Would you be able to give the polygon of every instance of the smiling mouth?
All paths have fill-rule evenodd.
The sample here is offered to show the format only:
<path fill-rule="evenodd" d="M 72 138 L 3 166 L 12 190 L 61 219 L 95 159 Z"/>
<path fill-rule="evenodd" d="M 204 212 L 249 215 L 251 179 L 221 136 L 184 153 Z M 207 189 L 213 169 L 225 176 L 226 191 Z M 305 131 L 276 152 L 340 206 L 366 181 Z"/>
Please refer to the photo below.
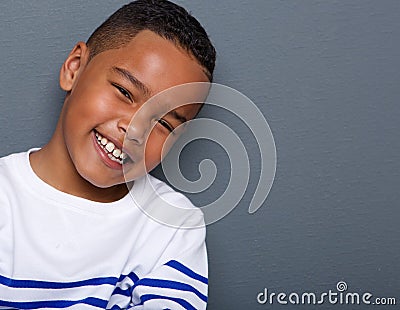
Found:
<path fill-rule="evenodd" d="M 111 160 L 121 165 L 125 163 L 129 160 L 130 160 L 129 156 L 120 149 L 116 147 L 114 143 L 110 141 L 106 138 L 102 136 L 96 131 L 95 130 L 96 141 L 100 147 L 107 155 L 110 159 Z"/>

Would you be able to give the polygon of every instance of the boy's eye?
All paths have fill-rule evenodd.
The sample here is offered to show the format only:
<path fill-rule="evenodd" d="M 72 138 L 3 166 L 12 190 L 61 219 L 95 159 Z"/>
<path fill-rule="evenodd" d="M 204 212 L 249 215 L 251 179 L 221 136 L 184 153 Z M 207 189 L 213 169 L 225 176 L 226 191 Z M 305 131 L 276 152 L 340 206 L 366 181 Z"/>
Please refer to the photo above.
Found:
<path fill-rule="evenodd" d="M 127 90 L 120 86 L 114 83 L 112 83 L 113 86 L 117 88 L 120 93 L 125 97 L 131 101 L 133 101 L 132 98 L 131 94 Z"/>
<path fill-rule="evenodd" d="M 167 121 L 163 119 L 159 119 L 158 122 L 167 129 L 171 132 L 174 130 L 173 126 L 170 125 Z"/>

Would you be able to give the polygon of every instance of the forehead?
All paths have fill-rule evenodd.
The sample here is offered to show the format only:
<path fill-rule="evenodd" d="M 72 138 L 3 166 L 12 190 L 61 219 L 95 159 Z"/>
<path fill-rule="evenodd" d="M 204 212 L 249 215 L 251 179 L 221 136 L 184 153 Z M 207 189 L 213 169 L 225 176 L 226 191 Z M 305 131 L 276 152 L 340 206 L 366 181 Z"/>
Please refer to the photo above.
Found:
<path fill-rule="evenodd" d="M 135 90 L 136 100 L 141 103 L 148 101 L 156 104 L 145 105 L 153 108 L 157 108 L 159 113 L 167 113 L 173 110 L 178 111 L 180 115 L 185 115 L 185 118 L 190 119 L 194 117 L 199 109 L 199 105 L 186 105 L 191 102 L 201 102 L 205 99 L 204 92 L 205 87 L 201 84 L 208 84 L 208 79 L 201 65 L 187 52 L 170 41 L 165 39 L 154 33 L 146 30 L 138 33 L 131 41 L 119 48 L 108 50 L 95 56 L 91 64 L 94 74 L 103 75 L 122 82 Z M 199 84 L 201 85 L 200 92 L 195 90 Z M 190 86 L 182 87 L 189 84 Z"/>
<path fill-rule="evenodd" d="M 163 38 L 150 30 L 145 30 L 138 33 L 133 39 L 117 49 L 112 49 L 96 55 L 102 58 L 100 62 L 105 70 L 111 70 L 114 66 L 128 71 L 138 80 L 148 87 L 152 96 L 164 90 L 181 84 L 197 82 L 209 82 L 202 66 L 188 52 L 177 46 L 172 42 Z"/>

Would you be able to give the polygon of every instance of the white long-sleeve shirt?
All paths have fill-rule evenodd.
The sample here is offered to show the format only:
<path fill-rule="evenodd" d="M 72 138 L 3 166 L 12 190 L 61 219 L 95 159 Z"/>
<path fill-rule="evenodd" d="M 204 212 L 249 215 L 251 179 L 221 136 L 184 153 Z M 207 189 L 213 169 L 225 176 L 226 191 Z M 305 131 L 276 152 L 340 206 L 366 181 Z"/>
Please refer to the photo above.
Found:
<path fill-rule="evenodd" d="M 194 209 L 189 200 L 154 177 L 146 176 L 136 181 L 129 194 L 118 201 L 107 203 L 95 202 L 61 192 L 42 181 L 32 170 L 29 161 L 29 151 L 0 158 L 0 309 L 57 309 L 61 308 L 76 309 L 205 309 L 207 300 L 207 257 L 205 243 L 205 228 L 189 229 L 175 228 L 156 222 L 144 213 L 138 205 L 151 209 L 160 207 L 164 200 L 187 209 Z M 180 224 L 184 226 L 186 220 L 182 217 Z"/>

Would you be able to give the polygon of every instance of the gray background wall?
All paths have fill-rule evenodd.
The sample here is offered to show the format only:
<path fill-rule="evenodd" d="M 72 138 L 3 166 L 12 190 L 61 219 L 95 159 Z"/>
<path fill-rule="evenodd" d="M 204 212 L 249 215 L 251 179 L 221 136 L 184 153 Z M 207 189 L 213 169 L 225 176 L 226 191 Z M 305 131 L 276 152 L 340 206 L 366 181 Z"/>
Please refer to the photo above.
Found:
<path fill-rule="evenodd" d="M 260 309 L 269 307 L 279 309 L 310 309 L 306 306 L 257 305 L 256 294 L 266 288 L 275 292 L 320 292 L 334 290 L 338 281 L 346 281 L 351 292 L 368 291 L 379 297 L 396 297 L 400 303 L 399 202 L 400 160 L 399 124 L 400 110 L 400 56 L 400 1 L 259 1 L 242 0 L 210 1 L 180 0 L 182 4 L 200 20 L 208 31 L 219 53 L 215 81 L 238 89 L 252 99 L 264 113 L 274 134 L 278 157 L 276 180 L 264 205 L 254 216 L 246 213 L 258 177 L 259 159 L 255 143 L 246 127 L 230 115 L 209 109 L 202 112 L 202 116 L 222 119 L 240 134 L 249 152 L 252 168 L 249 188 L 239 206 L 224 219 L 208 227 L 208 243 L 210 271 L 209 309 Z M 2 138 L 0 156 L 42 145 L 49 139 L 62 104 L 63 95 L 58 86 L 58 69 L 76 40 L 85 40 L 94 28 L 125 1 L 100 0 L 70 1 L 58 0 L 50 1 L 0 0 L 0 131 Z M 189 178 L 197 178 L 197 162 L 209 156 L 216 162 L 219 172 L 215 185 L 206 195 L 191 196 L 193 201 L 200 205 L 221 193 L 229 177 L 229 167 L 225 153 L 215 144 L 199 141 L 188 146 L 181 166 Z M 315 308 L 330 309 L 352 309 L 352 306 L 326 304 Z M 396 309 L 395 305 L 378 309 Z"/>

